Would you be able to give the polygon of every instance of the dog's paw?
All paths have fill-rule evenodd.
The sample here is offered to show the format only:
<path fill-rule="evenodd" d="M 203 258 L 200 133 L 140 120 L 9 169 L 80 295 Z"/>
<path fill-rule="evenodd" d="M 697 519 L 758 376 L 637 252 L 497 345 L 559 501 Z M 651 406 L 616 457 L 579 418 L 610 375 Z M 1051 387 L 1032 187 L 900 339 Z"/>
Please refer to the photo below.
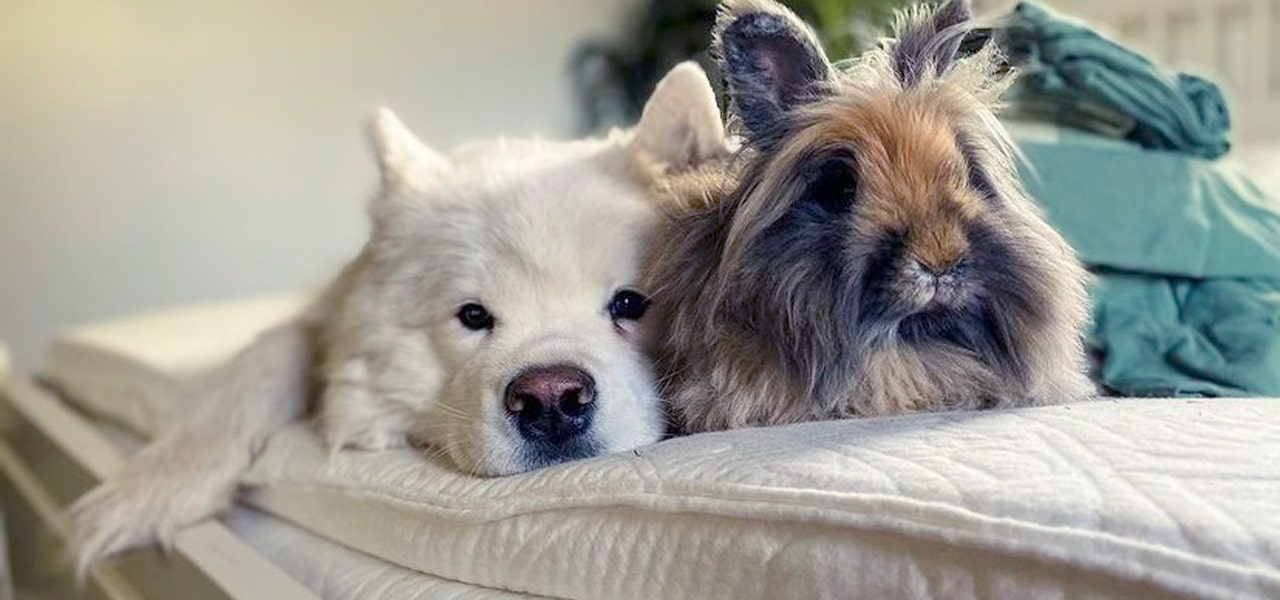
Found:
<path fill-rule="evenodd" d="M 82 576 L 90 566 L 99 560 L 127 549 L 157 543 L 167 548 L 171 546 L 174 533 L 186 524 L 169 516 L 172 511 L 163 501 L 130 482 L 111 482 L 101 486 L 76 502 L 69 511 L 72 543 L 76 552 L 77 574 Z"/>
<path fill-rule="evenodd" d="M 81 578 L 91 565 L 103 558 L 131 548 L 157 543 L 168 549 L 181 529 L 213 516 L 226 509 L 233 497 L 247 457 L 231 456 L 227 453 L 202 453 L 191 447 L 160 452 L 161 448 L 148 448 L 131 462 L 125 471 L 106 481 L 73 504 L 68 513 L 71 541 L 76 553 L 77 573 Z"/>
<path fill-rule="evenodd" d="M 403 425 L 376 420 L 357 422 L 350 421 L 337 423 L 332 419 L 327 419 L 323 428 L 323 433 L 327 444 L 334 452 L 343 448 L 367 451 L 384 450 L 410 446 L 408 435 L 403 431 Z"/>
<path fill-rule="evenodd" d="M 375 398 L 367 389 L 357 385 L 334 385 L 326 390 L 323 402 L 323 408 L 318 424 L 323 437 L 331 452 L 346 449 L 369 451 L 403 448 L 411 445 L 406 425 L 415 422 L 415 415 L 407 408 Z"/>

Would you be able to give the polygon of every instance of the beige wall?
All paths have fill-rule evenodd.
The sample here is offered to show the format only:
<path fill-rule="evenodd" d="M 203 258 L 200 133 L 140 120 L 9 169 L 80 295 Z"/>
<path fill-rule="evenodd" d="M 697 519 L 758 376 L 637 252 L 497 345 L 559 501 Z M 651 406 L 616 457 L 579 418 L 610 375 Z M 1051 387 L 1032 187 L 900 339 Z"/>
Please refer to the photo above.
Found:
<path fill-rule="evenodd" d="M 565 63 L 583 37 L 615 34 L 637 0 L 378 1 L 222 0 L 217 2 L 133 0 L 0 0 L 0 339 L 8 340 L 19 366 L 36 367 L 47 336 L 59 327 L 149 308 L 317 285 L 356 249 L 366 230 L 360 206 L 376 184 L 361 127 L 371 107 L 389 104 L 430 143 L 445 147 L 472 136 L 539 134 L 563 136 L 573 131 L 575 112 Z"/>

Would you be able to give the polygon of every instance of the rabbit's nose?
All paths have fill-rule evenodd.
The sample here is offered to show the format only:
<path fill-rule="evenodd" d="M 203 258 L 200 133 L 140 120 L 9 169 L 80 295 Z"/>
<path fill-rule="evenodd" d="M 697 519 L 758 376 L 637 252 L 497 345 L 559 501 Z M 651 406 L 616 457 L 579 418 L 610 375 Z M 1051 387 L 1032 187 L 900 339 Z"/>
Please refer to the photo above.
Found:
<path fill-rule="evenodd" d="M 919 268 L 935 278 L 939 279 L 950 278 L 954 278 L 962 273 L 962 266 L 965 261 L 965 257 L 962 253 L 943 257 L 931 257 L 928 259 L 914 258 Z"/>
<path fill-rule="evenodd" d="M 962 278 L 968 269 L 966 257 L 962 255 L 952 256 L 942 260 L 931 260 L 916 256 L 910 257 L 910 269 L 917 279 L 926 280 L 933 283 L 945 284 L 954 282 Z"/>
<path fill-rule="evenodd" d="M 907 253 L 918 265 L 921 269 L 936 277 L 940 277 L 949 273 L 964 261 L 969 252 L 969 244 L 961 225 L 949 222 L 944 222 L 921 228 L 914 228 L 907 233 L 906 246 Z"/>

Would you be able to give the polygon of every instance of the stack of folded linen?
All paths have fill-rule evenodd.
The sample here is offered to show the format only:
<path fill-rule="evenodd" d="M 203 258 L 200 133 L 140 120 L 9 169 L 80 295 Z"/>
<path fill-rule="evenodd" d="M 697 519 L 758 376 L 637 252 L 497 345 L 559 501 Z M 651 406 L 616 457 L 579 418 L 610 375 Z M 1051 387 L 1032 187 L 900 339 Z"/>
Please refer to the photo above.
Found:
<path fill-rule="evenodd" d="M 1208 161 L 1181 153 L 1143 150 L 1130 143 L 1045 124 L 1010 122 L 1011 131 L 1028 163 L 1023 177 L 1029 190 L 1096 275 L 1090 294 L 1095 308 L 1090 340 L 1102 359 L 1097 379 L 1114 393 L 1126 396 L 1280 396 L 1280 270 L 1280 201 L 1264 192 L 1234 165 Z"/>
<path fill-rule="evenodd" d="M 1012 96 L 1014 109 L 1041 115 L 1064 124 L 1120 135 L 1146 148 L 1171 150 L 1210 159 L 1222 156 L 1230 149 L 1230 120 L 1225 100 L 1217 85 L 1196 75 L 1169 72 L 1145 57 L 1110 40 L 1084 24 L 1056 14 L 1032 2 L 1021 2 L 996 31 L 996 38 L 1011 61 L 1020 68 L 1021 76 Z"/>
<path fill-rule="evenodd" d="M 1105 37 L 1083 23 L 1030 2 L 1022 2 L 993 29 L 976 32 L 965 44 L 971 50 L 993 38 L 1021 73 L 1008 98 L 1011 110 L 1004 116 L 1024 159 L 1025 185 L 1097 277 L 1091 292 L 1094 310 L 1090 341 L 1097 359 L 1096 379 L 1111 393 L 1127 396 L 1280 396 L 1280 272 L 1280 200 L 1266 192 L 1235 166 L 1214 160 L 1229 152 L 1231 127 L 1226 103 L 1216 84 L 1195 76 L 1172 72 Z"/>

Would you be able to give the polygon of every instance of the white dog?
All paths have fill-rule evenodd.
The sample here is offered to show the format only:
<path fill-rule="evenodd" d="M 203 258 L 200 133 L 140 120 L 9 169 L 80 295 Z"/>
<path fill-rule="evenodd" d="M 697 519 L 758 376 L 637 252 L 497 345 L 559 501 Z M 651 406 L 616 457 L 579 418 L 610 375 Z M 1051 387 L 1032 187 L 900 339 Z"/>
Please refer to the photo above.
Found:
<path fill-rule="evenodd" d="M 479 475 L 507 475 L 564 461 L 634 448 L 658 440 L 665 428 L 637 328 L 648 301 L 637 285 L 658 216 L 650 191 L 665 173 L 687 169 L 727 152 L 727 143 L 712 90 L 702 70 L 690 62 L 675 68 L 658 86 L 635 130 L 579 142 L 502 141 L 473 145 L 444 157 L 421 143 L 387 110 L 378 111 L 372 126 L 383 186 L 369 206 L 373 232 L 367 245 L 301 318 L 266 333 L 211 377 L 195 414 L 141 451 L 123 471 L 77 502 L 71 510 L 81 572 L 98 558 L 132 546 L 170 540 L 177 529 L 216 514 L 230 503 L 238 482 L 269 435 L 284 424 L 301 418 L 315 400 L 323 437 L 331 448 L 380 449 L 408 444 L 433 446 L 466 471 Z"/>

